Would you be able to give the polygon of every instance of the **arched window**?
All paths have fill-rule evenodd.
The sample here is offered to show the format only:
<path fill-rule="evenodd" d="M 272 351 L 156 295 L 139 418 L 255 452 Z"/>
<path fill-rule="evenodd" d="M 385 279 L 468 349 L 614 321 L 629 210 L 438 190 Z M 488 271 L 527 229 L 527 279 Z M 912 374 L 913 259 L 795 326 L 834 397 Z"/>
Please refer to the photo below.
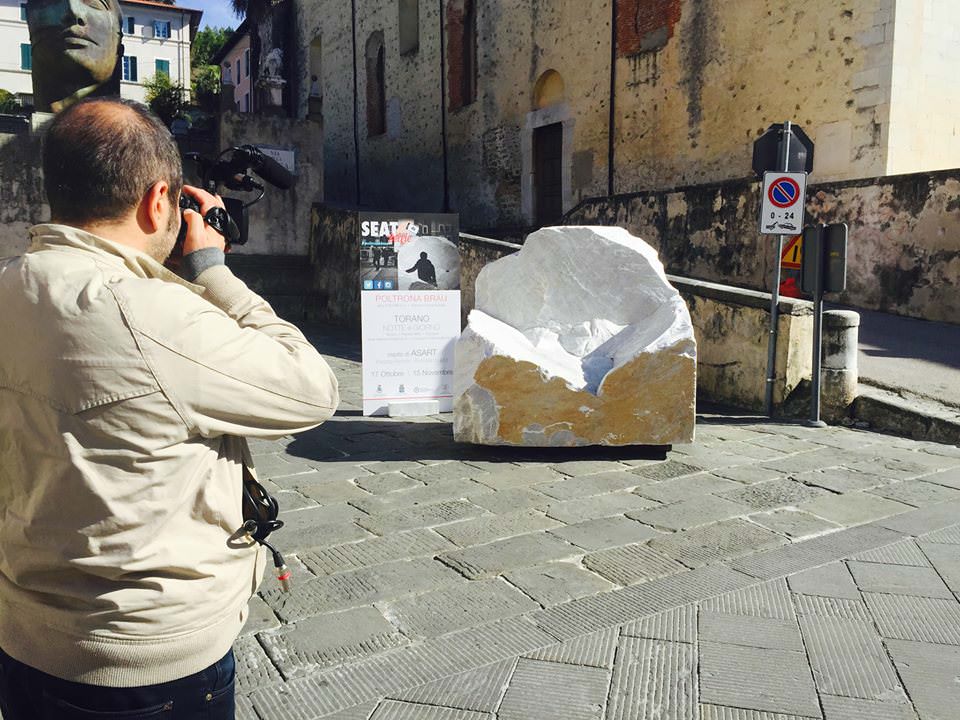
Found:
<path fill-rule="evenodd" d="M 366 108 L 368 133 L 370 137 L 384 134 L 386 130 L 386 103 L 384 37 L 382 31 L 378 31 L 371 34 L 367 41 L 365 54 L 366 62 Z"/>
<path fill-rule="evenodd" d="M 415 53 L 419 47 L 419 0 L 398 0 L 399 22 L 399 50 L 401 54 Z"/>
<path fill-rule="evenodd" d="M 451 109 L 457 109 L 470 104 L 476 100 L 477 92 L 477 46 L 478 42 L 476 0 L 450 0 L 447 10 L 448 42 L 448 78 L 450 102 Z"/>
<path fill-rule="evenodd" d="M 534 90 L 534 111 L 554 105 L 563 101 L 565 94 L 565 85 L 561 75 L 553 69 L 546 71 L 541 75 L 536 84 Z"/>

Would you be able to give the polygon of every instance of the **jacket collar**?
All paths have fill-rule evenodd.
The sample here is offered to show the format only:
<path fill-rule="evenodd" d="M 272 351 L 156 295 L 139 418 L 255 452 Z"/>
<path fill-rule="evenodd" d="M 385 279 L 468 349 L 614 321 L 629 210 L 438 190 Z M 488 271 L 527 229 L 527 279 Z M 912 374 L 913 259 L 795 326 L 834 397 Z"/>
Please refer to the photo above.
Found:
<path fill-rule="evenodd" d="M 32 226 L 29 231 L 31 242 L 28 253 L 60 247 L 69 247 L 98 255 L 119 267 L 123 267 L 137 277 L 144 278 L 158 279 L 179 284 L 199 295 L 203 294 L 205 290 L 202 286 L 186 281 L 165 267 L 150 256 L 129 246 L 114 242 L 75 227 L 59 224 L 48 223 Z"/>

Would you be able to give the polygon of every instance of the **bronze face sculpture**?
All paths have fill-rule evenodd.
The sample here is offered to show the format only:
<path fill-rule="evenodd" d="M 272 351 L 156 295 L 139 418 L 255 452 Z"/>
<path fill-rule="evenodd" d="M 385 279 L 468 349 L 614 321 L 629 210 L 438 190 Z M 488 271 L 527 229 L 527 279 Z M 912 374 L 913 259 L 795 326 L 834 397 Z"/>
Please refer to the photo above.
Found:
<path fill-rule="evenodd" d="M 27 17 L 32 47 L 32 68 L 35 110 L 57 112 L 85 97 L 119 95 L 122 50 L 121 37 L 121 12 L 118 0 L 27 0 Z"/>

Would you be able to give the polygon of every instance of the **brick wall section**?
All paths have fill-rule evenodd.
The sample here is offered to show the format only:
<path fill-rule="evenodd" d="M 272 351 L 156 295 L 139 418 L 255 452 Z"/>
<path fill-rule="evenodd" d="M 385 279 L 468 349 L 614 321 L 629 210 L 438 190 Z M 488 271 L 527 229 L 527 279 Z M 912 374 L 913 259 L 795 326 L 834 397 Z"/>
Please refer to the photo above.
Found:
<path fill-rule="evenodd" d="M 617 50 L 620 58 L 660 49 L 673 37 L 675 27 L 681 17 L 681 0 L 619 0 L 617 11 Z"/>

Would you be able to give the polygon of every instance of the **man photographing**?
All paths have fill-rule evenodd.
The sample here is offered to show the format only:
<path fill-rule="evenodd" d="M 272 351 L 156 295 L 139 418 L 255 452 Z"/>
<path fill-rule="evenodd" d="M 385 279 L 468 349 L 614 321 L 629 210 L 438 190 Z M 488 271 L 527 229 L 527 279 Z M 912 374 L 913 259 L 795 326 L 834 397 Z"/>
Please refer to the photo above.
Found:
<path fill-rule="evenodd" d="M 263 575 L 264 552 L 236 534 L 243 523 L 241 486 L 253 463 L 244 436 L 274 438 L 312 428 L 332 415 L 338 402 L 337 383 L 329 367 L 296 327 L 282 320 L 223 264 L 224 240 L 201 218 L 222 201 L 196 188 L 182 188 L 199 202 L 202 213 L 184 212 L 187 229 L 178 276 L 165 267 L 180 225 L 181 159 L 168 130 L 142 106 L 126 101 L 97 99 L 74 104 L 52 120 L 44 142 L 43 169 L 53 223 L 32 227 L 29 251 L 0 263 L 0 450 L 0 707 L 4 720 L 94 718 L 234 718 L 233 643 L 247 617 L 247 603 Z"/>

